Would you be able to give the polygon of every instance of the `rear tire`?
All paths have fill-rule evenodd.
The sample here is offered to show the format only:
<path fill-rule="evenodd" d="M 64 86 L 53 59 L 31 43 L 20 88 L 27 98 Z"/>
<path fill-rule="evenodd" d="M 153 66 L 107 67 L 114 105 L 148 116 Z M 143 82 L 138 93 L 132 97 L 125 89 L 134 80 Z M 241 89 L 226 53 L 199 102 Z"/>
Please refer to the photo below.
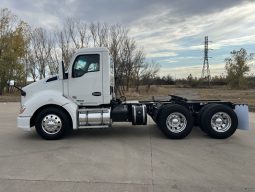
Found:
<path fill-rule="evenodd" d="M 202 115 L 203 115 L 205 110 L 206 110 L 210 107 L 216 105 L 213 103 L 209 104 L 208 104 L 202 107 L 202 108 L 199 112 L 197 116 L 197 122 L 200 129 L 207 134 L 207 130 L 203 128 L 205 127 L 202 126 Z"/>
<path fill-rule="evenodd" d="M 159 110 L 159 111 L 155 120 L 155 122 L 160 130 L 162 131 L 161 127 L 159 126 L 160 124 L 159 125 L 160 119 L 159 118 L 161 115 L 163 110 L 169 106 L 170 105 L 162 105 Z"/>
<path fill-rule="evenodd" d="M 203 113 L 201 117 L 201 126 L 206 132 L 210 137 L 218 139 L 224 139 L 229 137 L 234 134 L 237 128 L 238 124 L 238 119 L 236 113 L 230 107 L 220 104 L 216 104 L 207 108 Z"/>
<path fill-rule="evenodd" d="M 182 106 L 177 104 L 172 104 L 164 107 L 159 115 L 158 120 L 158 127 L 159 125 L 161 131 L 169 138 L 174 139 L 181 139 L 189 135 L 192 130 L 193 124 L 193 117 L 189 110 Z"/>
<path fill-rule="evenodd" d="M 52 108 L 47 108 L 42 110 L 38 115 L 35 122 L 35 128 L 37 132 L 43 139 L 50 140 L 56 140 L 62 138 L 71 128 L 71 121 L 68 115 L 62 110 L 57 108 L 51 107 Z"/>

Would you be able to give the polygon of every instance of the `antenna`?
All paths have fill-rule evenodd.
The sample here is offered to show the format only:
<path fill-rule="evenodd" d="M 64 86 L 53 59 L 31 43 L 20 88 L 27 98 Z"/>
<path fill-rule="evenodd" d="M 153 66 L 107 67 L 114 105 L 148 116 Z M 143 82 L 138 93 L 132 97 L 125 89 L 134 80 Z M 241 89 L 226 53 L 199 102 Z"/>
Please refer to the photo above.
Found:
<path fill-rule="evenodd" d="M 208 42 L 209 42 L 208 40 L 208 36 L 205 36 L 204 47 L 204 59 L 202 71 L 201 78 L 208 81 L 208 84 L 210 84 L 210 71 L 208 57 Z"/>

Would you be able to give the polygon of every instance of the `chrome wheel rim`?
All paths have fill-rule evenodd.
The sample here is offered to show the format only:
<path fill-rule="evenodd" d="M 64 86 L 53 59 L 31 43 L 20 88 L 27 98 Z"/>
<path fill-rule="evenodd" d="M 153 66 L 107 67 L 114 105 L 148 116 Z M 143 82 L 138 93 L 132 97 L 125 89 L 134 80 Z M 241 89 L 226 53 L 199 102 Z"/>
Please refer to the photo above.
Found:
<path fill-rule="evenodd" d="M 225 132 L 229 130 L 232 124 L 231 118 L 227 113 L 223 112 L 218 112 L 212 116 L 211 121 L 211 125 L 214 131 L 215 130 L 217 132 Z"/>
<path fill-rule="evenodd" d="M 174 133 L 179 133 L 183 131 L 186 127 L 187 125 L 187 121 L 186 117 L 182 114 L 178 112 L 173 112 L 175 113 L 171 113 L 167 118 L 166 121 L 166 125 L 169 130 Z"/>
<path fill-rule="evenodd" d="M 56 134 L 60 131 L 62 127 L 62 123 L 61 118 L 54 114 L 50 114 L 46 116 L 45 116 L 42 121 L 42 128 L 45 133 L 49 134 L 53 135 L 51 134 Z"/>

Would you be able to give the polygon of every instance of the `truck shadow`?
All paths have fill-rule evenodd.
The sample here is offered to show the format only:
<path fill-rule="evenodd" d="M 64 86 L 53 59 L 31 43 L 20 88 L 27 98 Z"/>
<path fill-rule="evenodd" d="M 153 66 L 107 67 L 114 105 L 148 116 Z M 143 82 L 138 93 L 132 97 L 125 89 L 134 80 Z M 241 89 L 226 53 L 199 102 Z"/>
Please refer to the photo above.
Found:
<path fill-rule="evenodd" d="M 110 128 L 94 129 L 82 129 L 74 131 L 74 132 L 66 137 L 66 139 L 90 139 L 88 138 L 95 139 L 102 139 L 123 138 L 146 138 L 150 137 L 155 139 L 169 139 L 165 137 L 165 136 L 156 125 L 139 126 L 121 125 L 114 125 L 114 126 Z M 201 131 L 198 127 L 194 127 L 190 135 L 184 139 L 191 139 L 204 137 L 209 138 L 208 136 Z"/>
<path fill-rule="evenodd" d="M 161 139 L 165 140 L 165 139 L 169 140 L 161 131 L 155 124 L 153 124 L 142 126 L 132 126 L 129 124 L 121 123 L 123 124 L 114 124 L 111 128 L 107 128 L 85 129 L 76 130 L 65 136 L 62 140 L 80 140 L 92 139 L 90 140 L 97 139 L 107 139 L 121 138 L 125 139 L 138 138 L 142 139 L 142 138 L 146 139 L 151 137 L 153 139 Z M 211 139 L 197 127 L 194 127 L 190 135 L 183 139 L 191 140 L 190 139 L 204 138 Z M 31 140 L 41 140 L 41 139 L 37 134 L 35 130 L 32 131 L 21 136 L 23 137 L 23 138 Z"/>

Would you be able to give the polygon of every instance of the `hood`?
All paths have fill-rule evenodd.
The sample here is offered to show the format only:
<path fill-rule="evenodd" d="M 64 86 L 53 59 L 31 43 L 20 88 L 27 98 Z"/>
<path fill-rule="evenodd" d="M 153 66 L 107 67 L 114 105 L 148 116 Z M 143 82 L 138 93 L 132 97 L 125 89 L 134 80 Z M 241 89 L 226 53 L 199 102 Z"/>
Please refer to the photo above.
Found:
<path fill-rule="evenodd" d="M 41 85 L 48 83 L 52 81 L 54 81 L 58 80 L 58 76 L 50 76 L 50 77 L 43 79 L 40 80 L 32 83 L 22 88 L 22 90 L 26 91 L 25 92 L 30 90 L 33 89 L 40 87 L 41 87 Z"/>
<path fill-rule="evenodd" d="M 22 88 L 22 90 L 26 92 L 26 96 L 24 96 L 22 97 L 22 101 L 23 101 L 27 100 L 32 97 L 36 94 L 40 94 L 40 92 L 51 90 L 58 91 L 62 92 L 63 88 L 62 84 L 62 80 L 59 79 L 58 76 L 51 76 L 51 77 L 40 80 L 32 83 Z"/>

